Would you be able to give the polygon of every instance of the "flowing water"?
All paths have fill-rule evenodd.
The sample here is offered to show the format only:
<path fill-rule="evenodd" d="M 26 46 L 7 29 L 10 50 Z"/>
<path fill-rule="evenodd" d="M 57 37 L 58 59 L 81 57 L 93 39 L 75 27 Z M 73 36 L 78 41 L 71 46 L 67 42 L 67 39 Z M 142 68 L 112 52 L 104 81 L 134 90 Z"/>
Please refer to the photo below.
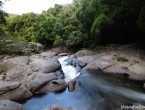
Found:
<path fill-rule="evenodd" d="M 78 72 L 77 71 L 73 66 L 67 65 L 67 62 L 64 60 L 68 59 L 68 56 L 66 56 L 58 58 L 59 61 L 61 65 L 63 71 L 65 75 L 65 79 L 64 79 L 67 83 L 81 74 Z"/>
<path fill-rule="evenodd" d="M 62 66 L 62 70 L 64 71 L 66 77 L 64 81 L 68 82 L 73 79 L 76 83 L 75 89 L 73 92 L 69 92 L 68 89 L 65 90 L 61 92 L 51 92 L 49 93 L 36 95 L 32 98 L 21 102 L 26 110 L 43 110 L 54 104 L 59 104 L 67 108 L 72 108 L 72 110 L 76 109 L 77 110 L 120 110 L 122 105 L 127 106 L 128 106 L 134 103 L 139 103 L 145 106 L 145 92 L 142 87 L 143 83 L 134 81 L 131 81 L 127 79 L 123 76 L 104 73 L 100 70 L 85 69 L 81 71 L 81 74 L 76 72 L 78 71 L 73 67 L 68 65 L 67 66 L 65 61 L 68 57 L 64 56 L 66 57 L 59 58 L 59 60 Z"/>

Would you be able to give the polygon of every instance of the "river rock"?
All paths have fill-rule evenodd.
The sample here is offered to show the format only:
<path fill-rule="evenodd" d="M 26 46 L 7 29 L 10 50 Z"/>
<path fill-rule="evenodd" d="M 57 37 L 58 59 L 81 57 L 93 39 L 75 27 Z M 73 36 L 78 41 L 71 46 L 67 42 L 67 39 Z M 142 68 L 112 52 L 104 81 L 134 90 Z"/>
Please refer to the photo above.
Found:
<path fill-rule="evenodd" d="M 10 62 L 1 62 L 0 65 L 0 74 L 4 74 L 7 70 L 11 69 L 16 66 L 18 65 L 18 64 Z"/>
<path fill-rule="evenodd" d="M 52 58 L 56 60 L 57 60 L 56 53 L 52 51 L 45 51 L 47 52 L 43 52 L 39 55 L 43 56 L 41 57 L 47 59 L 49 58 Z"/>
<path fill-rule="evenodd" d="M 33 49 L 37 51 L 41 50 L 43 47 L 40 43 L 30 42 L 28 42 L 28 47 L 29 49 Z"/>
<path fill-rule="evenodd" d="M 52 92 L 56 91 L 54 92 L 64 90 L 67 86 L 65 81 L 60 79 L 58 80 L 53 80 L 48 83 L 43 87 L 38 91 L 38 94 L 40 90 L 40 93 L 42 91 L 46 91 L 44 92 L 52 91 Z"/>
<path fill-rule="evenodd" d="M 33 93 L 37 91 L 44 86 L 49 82 L 53 80 L 57 79 L 57 78 L 54 73 L 44 74 L 45 73 L 40 73 L 38 74 L 34 74 L 33 76 L 31 75 L 29 79 L 31 79 L 28 83 L 27 81 L 26 87 Z"/>
<path fill-rule="evenodd" d="M 99 69 L 99 68 L 103 70 L 104 72 L 108 73 L 119 74 L 123 74 L 125 73 L 128 77 L 130 79 L 142 81 L 145 80 L 145 60 L 144 55 L 145 57 L 145 52 L 142 51 L 144 50 L 140 50 L 140 52 L 139 52 L 135 50 L 130 47 L 126 46 L 121 46 L 118 48 L 114 47 L 114 49 L 110 48 L 102 51 L 101 53 L 97 54 L 87 54 L 89 55 L 81 54 L 84 52 L 80 51 L 75 54 L 73 54 L 77 56 L 77 57 L 72 59 L 75 59 L 88 64 L 84 67 L 86 68 Z M 120 58 L 123 60 L 118 60 Z"/>
<path fill-rule="evenodd" d="M 83 50 L 79 51 L 73 55 L 72 54 L 70 58 L 76 58 L 86 56 L 91 56 L 97 54 L 95 52 L 88 50 Z"/>
<path fill-rule="evenodd" d="M 86 65 L 87 64 L 81 61 L 77 60 L 66 59 L 65 61 L 67 62 L 67 65 L 71 65 L 75 67 L 79 67 L 77 66 L 81 67 L 85 67 Z"/>
<path fill-rule="evenodd" d="M 59 105 L 55 104 L 56 105 L 52 105 L 47 109 L 45 110 L 71 110 L 66 108 L 65 108 Z"/>
<path fill-rule="evenodd" d="M 49 50 L 50 51 L 57 53 L 55 54 L 57 55 L 61 53 L 65 53 L 69 51 L 67 47 L 65 46 L 58 46 L 60 47 L 55 47 Z"/>
<path fill-rule="evenodd" d="M 33 95 L 32 94 L 27 88 L 24 87 L 26 86 L 21 85 L 23 86 L 21 86 L 16 89 L 9 91 L 5 93 L 0 96 L 0 101 L 1 99 L 4 100 L 2 99 L 15 100 L 19 100 L 27 98 L 29 98 Z"/>
<path fill-rule="evenodd" d="M 8 91 L 18 88 L 20 85 L 20 83 L 18 82 L 2 82 L 1 80 L 0 85 L 0 95 Z"/>
<path fill-rule="evenodd" d="M 19 57 L 10 58 L 3 61 L 5 62 L 9 62 L 19 64 L 23 64 L 27 65 L 29 63 L 30 59 L 29 57 L 25 56 L 17 56 Z"/>
<path fill-rule="evenodd" d="M 0 100 L 0 110 L 24 110 L 23 106 L 21 104 L 8 100 Z"/>
<path fill-rule="evenodd" d="M 39 59 L 32 59 L 32 60 L 29 65 L 31 69 L 35 72 L 40 72 L 47 73 L 54 72 L 60 69 L 60 64 L 56 61 L 58 60 L 52 59 L 50 58 L 46 60 L 41 58 Z"/>
<path fill-rule="evenodd" d="M 28 67 L 30 66 L 24 65 L 19 65 L 9 70 L 5 73 L 5 78 L 6 76 L 5 81 L 15 81 L 24 82 L 26 80 L 29 75 L 33 74 L 32 70 Z"/>
<path fill-rule="evenodd" d="M 69 92 L 71 92 L 75 90 L 75 87 L 76 81 L 70 81 L 68 84 L 68 88 Z"/>
<path fill-rule="evenodd" d="M 85 67 L 87 64 L 80 61 L 78 61 L 78 65 L 81 67 Z"/>
<path fill-rule="evenodd" d="M 56 56 L 66 56 L 70 54 L 68 53 L 61 53 Z"/>
<path fill-rule="evenodd" d="M 6 45 L 7 44 L 11 44 L 15 42 L 12 40 L 5 40 Z"/>
<path fill-rule="evenodd" d="M 58 79 L 64 79 L 65 76 L 62 70 L 58 70 L 60 71 L 56 71 L 55 74 L 56 75 Z"/>
<path fill-rule="evenodd" d="M 2 84 L 1 88 L 1 92 L 2 94 L 0 95 L 0 99 L 18 100 L 30 97 L 32 96 L 32 94 L 29 90 L 29 89 L 26 88 L 25 85 L 26 82 L 30 82 L 28 81 L 29 79 L 29 75 L 30 77 L 33 73 L 31 69 L 30 69 L 28 65 L 19 65 L 17 66 L 16 66 L 8 70 L 2 75 L 1 75 L 3 79 L 2 80 L 0 83 L 1 84 Z"/>

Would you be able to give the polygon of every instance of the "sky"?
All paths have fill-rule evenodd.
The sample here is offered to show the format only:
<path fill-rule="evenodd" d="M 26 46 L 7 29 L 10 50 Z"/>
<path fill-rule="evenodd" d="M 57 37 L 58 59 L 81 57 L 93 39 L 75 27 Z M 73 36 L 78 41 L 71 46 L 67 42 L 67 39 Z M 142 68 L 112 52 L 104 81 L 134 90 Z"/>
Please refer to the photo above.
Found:
<path fill-rule="evenodd" d="M 48 10 L 48 8 L 53 7 L 54 7 L 55 4 L 63 4 L 63 5 L 67 4 L 72 3 L 73 0 L 9 0 L 5 2 L 5 0 L 1 0 L 4 4 L 3 6 L 3 10 L 7 12 L 7 13 L 16 14 L 20 14 L 20 15 L 24 13 L 32 12 L 36 13 L 40 13 L 44 10 Z"/>

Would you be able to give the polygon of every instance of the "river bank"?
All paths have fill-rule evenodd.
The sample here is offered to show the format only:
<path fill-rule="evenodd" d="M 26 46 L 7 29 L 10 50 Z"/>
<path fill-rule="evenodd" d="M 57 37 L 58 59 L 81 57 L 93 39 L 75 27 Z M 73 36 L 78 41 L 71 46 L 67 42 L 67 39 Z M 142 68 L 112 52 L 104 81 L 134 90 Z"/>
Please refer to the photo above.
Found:
<path fill-rule="evenodd" d="M 98 53 L 88 50 L 81 50 L 74 54 L 64 53 L 69 51 L 67 49 L 63 49 L 55 48 L 47 51 L 40 54 L 33 55 L 29 57 L 27 56 L 19 56 L 11 58 L 7 57 L 1 58 L 0 69 L 0 76 L 1 80 L 0 81 L 1 85 L 0 94 L 0 99 L 2 100 L 6 99 L 16 101 L 32 97 L 36 94 L 43 93 L 47 93 L 64 90 L 67 86 L 66 81 L 61 77 L 56 75 L 56 71 L 61 70 L 61 66 L 58 60 L 58 56 L 69 55 L 69 59 L 67 59 L 68 65 L 75 67 L 78 72 L 81 72 L 81 75 L 76 78 L 68 83 L 69 91 L 72 93 L 70 94 L 66 89 L 62 96 L 67 98 L 67 94 L 69 94 L 68 96 L 72 98 L 72 100 L 69 104 L 75 105 L 74 101 L 79 100 L 71 96 L 76 93 L 76 96 L 80 96 L 79 94 L 84 90 L 88 92 L 83 95 L 87 98 L 90 94 L 87 89 L 92 89 L 91 94 L 98 93 L 98 90 L 92 88 L 99 88 L 99 91 L 101 91 L 101 97 L 102 97 L 104 91 L 114 91 L 112 90 L 119 91 L 118 89 L 114 89 L 114 84 L 108 84 L 104 80 L 104 76 L 100 76 L 99 74 L 109 73 L 112 75 L 106 77 L 112 80 L 119 80 L 120 83 L 122 83 L 121 80 L 124 81 L 123 79 L 138 81 L 137 85 L 133 82 L 127 82 L 125 87 L 127 87 L 134 91 L 138 91 L 140 93 L 132 92 L 137 96 L 133 97 L 128 95 L 124 96 L 126 89 L 122 88 L 121 93 L 118 91 L 117 96 L 122 96 L 127 97 L 132 103 L 136 102 L 141 103 L 145 101 L 138 96 L 139 95 L 143 94 L 143 90 L 145 81 L 145 62 L 144 51 L 140 49 L 135 49 L 131 46 L 127 45 L 128 46 L 120 46 L 108 47 Z M 97 102 L 94 99 L 94 104 L 98 103 L 98 106 L 106 103 L 108 105 L 101 107 L 108 107 L 109 102 L 106 99 L 106 97 L 109 97 L 109 100 L 115 99 L 108 94 L 116 94 L 111 92 L 107 93 L 104 98 L 97 98 L 97 100 L 102 100 L 101 102 Z M 96 72 L 88 72 L 85 74 L 89 69 L 93 70 L 95 69 L 96 71 L 100 70 L 102 71 Z M 49 104 L 45 103 L 46 105 L 57 104 L 57 100 L 53 100 L 54 102 Z M 53 97 L 57 97 L 57 95 L 53 95 L 49 97 L 51 101 Z M 116 103 L 111 101 L 113 103 L 114 108 L 111 107 L 112 110 L 116 107 Z M 118 99 L 119 104 L 118 105 L 125 101 Z M 104 83 L 104 88 L 100 87 L 101 83 Z M 123 77 L 120 81 L 117 76 Z M 90 75 L 87 74 L 93 74 L 93 77 L 90 78 Z M 122 86 L 120 85 L 115 85 L 115 87 Z M 81 106 L 77 108 L 83 107 L 83 105 L 80 104 Z M 135 101 L 134 98 L 139 98 Z M 85 104 L 90 103 L 88 102 L 84 102 Z M 84 84 L 84 80 L 87 81 Z M 89 88 L 84 88 L 86 86 Z M 62 105 L 64 103 L 59 103 Z M 112 82 L 119 83 L 114 81 Z M 99 77 L 99 79 L 95 78 Z M 92 101 L 92 97 L 88 97 L 91 98 Z M 79 85 L 82 84 L 82 86 Z M 135 86 L 135 88 L 132 87 Z M 126 91 L 129 92 L 131 91 Z"/>

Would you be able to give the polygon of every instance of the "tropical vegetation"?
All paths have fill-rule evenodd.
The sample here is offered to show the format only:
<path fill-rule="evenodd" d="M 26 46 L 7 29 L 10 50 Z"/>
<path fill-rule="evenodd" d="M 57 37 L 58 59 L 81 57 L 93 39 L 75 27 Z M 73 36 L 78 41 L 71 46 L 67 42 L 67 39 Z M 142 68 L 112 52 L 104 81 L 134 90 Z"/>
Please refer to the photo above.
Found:
<path fill-rule="evenodd" d="M 10 16 L 6 16 L 6 13 L 0 8 L 0 33 L 5 32 L 5 34 L 13 37 L 14 38 L 18 38 L 19 40 L 38 42 L 51 47 L 56 46 L 65 45 L 71 48 L 76 48 L 89 47 L 94 48 L 98 45 L 104 45 L 117 43 L 119 44 L 136 43 L 144 45 L 145 39 L 145 0 L 123 0 L 119 1 L 115 0 L 73 0 L 72 4 L 63 5 L 55 4 L 54 8 L 50 8 L 46 11 L 44 11 L 40 14 L 36 14 L 32 12 L 30 13 L 26 13 L 21 15 L 17 15 L 7 14 Z M 0 7 L 3 5 L 0 0 Z"/>

